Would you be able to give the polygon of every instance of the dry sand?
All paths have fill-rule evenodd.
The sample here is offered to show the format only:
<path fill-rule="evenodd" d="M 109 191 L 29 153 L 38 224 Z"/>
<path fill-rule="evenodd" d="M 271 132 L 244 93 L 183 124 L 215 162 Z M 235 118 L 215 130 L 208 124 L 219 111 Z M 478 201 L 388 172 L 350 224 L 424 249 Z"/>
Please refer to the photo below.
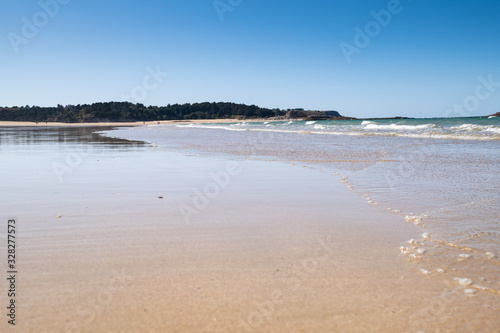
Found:
<path fill-rule="evenodd" d="M 42 122 L 37 123 L 35 122 L 0 121 L 0 127 L 14 126 L 31 127 L 59 127 L 63 126 L 68 127 L 87 127 L 132 126 L 163 124 L 184 123 L 222 123 L 241 122 L 264 121 L 260 119 L 246 119 L 242 120 L 234 119 L 197 119 L 195 120 L 174 120 L 154 121 L 150 121 L 142 122 L 144 121 L 134 122 L 107 122 L 85 123 L 71 123 L 49 122 L 48 123 Z"/>

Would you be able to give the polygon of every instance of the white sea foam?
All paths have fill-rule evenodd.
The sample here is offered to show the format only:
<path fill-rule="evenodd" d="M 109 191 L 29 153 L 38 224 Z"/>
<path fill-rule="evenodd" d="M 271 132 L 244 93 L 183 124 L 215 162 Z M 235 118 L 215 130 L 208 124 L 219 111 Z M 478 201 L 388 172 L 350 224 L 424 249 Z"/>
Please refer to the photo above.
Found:
<path fill-rule="evenodd" d="M 485 125 L 469 124 L 461 124 L 463 125 L 451 127 L 451 129 L 456 131 L 463 132 L 491 132 L 500 134 L 500 126 L 490 125 L 483 126 Z"/>
<path fill-rule="evenodd" d="M 455 279 L 460 285 L 465 286 L 469 286 L 473 284 L 473 281 L 469 278 L 455 278 Z"/>
<path fill-rule="evenodd" d="M 407 243 L 413 246 L 416 246 L 417 244 L 417 242 L 413 239 L 411 239 L 407 241 Z"/>
<path fill-rule="evenodd" d="M 422 219 L 420 216 L 407 215 L 406 217 L 405 215 L 405 220 L 408 222 L 419 223 L 423 220 Z"/>
<path fill-rule="evenodd" d="M 476 290 L 472 289 L 465 289 L 464 292 L 466 295 L 471 296 L 475 296 Z"/>
<path fill-rule="evenodd" d="M 231 126 L 235 126 L 244 127 L 248 126 L 248 123 L 242 122 L 243 123 L 238 123 L 230 125 Z"/>
<path fill-rule="evenodd" d="M 488 126 L 485 130 L 489 132 L 492 132 L 500 134 L 500 127 L 496 126 Z"/>
<path fill-rule="evenodd" d="M 496 259 L 496 255 L 494 253 L 490 252 L 486 252 L 485 255 L 486 255 L 488 259 Z"/>
<path fill-rule="evenodd" d="M 400 250 L 403 254 L 407 254 L 411 253 L 411 250 L 407 247 L 402 246 L 401 245 Z"/>
<path fill-rule="evenodd" d="M 369 123 L 365 125 L 365 129 L 387 130 L 399 130 L 397 131 L 409 130 L 411 131 L 425 129 L 434 128 L 437 126 L 433 124 L 411 125 L 389 124 L 387 125 L 383 124 L 379 124 Z"/>
<path fill-rule="evenodd" d="M 409 120 L 405 123 L 378 123 L 375 121 L 349 122 L 341 122 L 327 121 L 319 123 L 316 121 L 310 121 L 304 122 L 298 121 L 276 122 L 272 123 L 268 122 L 240 123 L 220 124 L 216 123 L 210 124 L 176 124 L 177 127 L 184 127 L 231 130 L 270 131 L 287 133 L 323 135 L 375 136 L 393 136 L 413 138 L 432 139 L 484 140 L 500 140 L 500 126 L 495 125 L 463 124 L 452 126 L 443 126 L 432 123 L 418 124 L 408 124 Z"/>
<path fill-rule="evenodd" d="M 483 126 L 472 124 L 461 124 L 463 125 L 451 127 L 452 130 L 465 131 L 480 131 L 485 127 Z"/>

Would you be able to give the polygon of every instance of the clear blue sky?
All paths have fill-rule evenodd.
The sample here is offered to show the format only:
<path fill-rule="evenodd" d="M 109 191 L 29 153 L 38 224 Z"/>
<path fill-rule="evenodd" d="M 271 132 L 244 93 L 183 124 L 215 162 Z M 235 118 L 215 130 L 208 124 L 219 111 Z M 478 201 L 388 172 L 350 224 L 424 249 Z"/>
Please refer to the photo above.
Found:
<path fill-rule="evenodd" d="M 500 0 L 435 1 L 429 0 L 374 1 L 219 0 L 219 13 L 211 0 L 116 1 L 77 0 L 3 1 L 0 16 L 0 106 L 29 105 L 49 106 L 125 100 L 151 105 L 210 101 L 228 101 L 274 108 L 302 108 L 324 110 L 339 110 L 342 114 L 357 117 L 384 116 L 437 117 L 445 115 L 483 115 L 500 111 Z M 369 38 L 356 37 L 355 27 Z M 372 11 L 380 13 L 379 24 L 374 17 Z M 461 111 L 451 111 L 455 105 L 462 106 Z M 494 82 L 485 85 L 478 77 Z M 156 79 L 148 73 L 159 70 Z"/>

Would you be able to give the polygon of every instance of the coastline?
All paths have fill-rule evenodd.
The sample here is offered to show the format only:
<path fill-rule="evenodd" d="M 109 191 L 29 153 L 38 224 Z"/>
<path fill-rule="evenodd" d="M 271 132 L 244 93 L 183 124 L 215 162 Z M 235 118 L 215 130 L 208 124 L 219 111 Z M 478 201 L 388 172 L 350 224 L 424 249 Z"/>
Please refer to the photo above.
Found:
<path fill-rule="evenodd" d="M 233 118 L 211 119 L 198 119 L 176 120 L 141 121 L 117 122 L 119 121 L 103 122 L 75 123 L 53 122 L 41 122 L 15 121 L 0 121 L 0 127 L 117 127 L 121 126 L 126 127 L 130 127 L 146 125 L 188 124 L 191 123 L 207 124 L 220 123 L 236 123 L 259 122 L 272 122 L 295 121 L 314 121 L 349 120 L 367 121 L 376 120 L 419 120 L 419 118 L 397 117 L 371 118 L 362 118 L 342 117 L 330 118 L 326 119 L 318 118 L 298 117 L 300 118 L 288 117 L 254 118 L 245 118 L 241 119 Z M 456 119 L 469 119 L 484 118 L 496 118 L 500 113 L 496 113 L 489 116 L 482 116 L 460 117 Z M 420 120 L 430 119 L 428 118 L 420 118 Z M 445 118 L 448 119 L 455 119 L 453 118 Z"/>
<path fill-rule="evenodd" d="M 196 119 L 192 120 L 170 120 L 138 122 L 106 122 L 84 123 L 70 123 L 48 122 L 49 123 L 41 122 L 38 123 L 34 122 L 26 122 L 4 121 L 0 121 L 0 127 L 117 127 L 121 126 L 125 127 L 140 126 L 144 125 L 171 124 L 207 123 L 221 123 L 244 122 L 274 121 L 275 120 L 252 119 L 241 119 L 243 120 L 235 119 Z"/>
<path fill-rule="evenodd" d="M 248 160 L 242 156 L 200 156 L 187 149 L 153 145 L 136 146 L 110 143 L 98 149 L 89 149 L 85 140 L 81 147 L 53 141 L 48 144 L 41 138 L 41 150 L 30 140 L 32 155 L 17 151 L 18 142 L 9 141 L 3 152 L 5 159 L 17 162 L 1 166 L 2 174 L 10 174 L 0 198 L 1 211 L 19 217 L 23 232 L 19 236 L 23 243 L 20 265 L 24 276 L 20 289 L 27 296 L 22 301 L 22 311 L 27 314 L 20 322 L 22 331 L 69 332 L 87 331 L 100 332 L 118 331 L 247 332 L 362 331 L 408 332 L 444 330 L 469 331 L 494 328 L 497 323 L 494 295 L 465 296 L 462 287 L 416 272 L 399 251 L 400 243 L 418 236 L 418 232 L 398 215 L 387 213 L 346 188 L 333 173 L 286 163 Z M 53 162 L 62 162 L 80 150 L 81 162 L 59 182 L 50 167 Z M 52 298 L 62 305 L 57 317 L 46 303 Z"/>

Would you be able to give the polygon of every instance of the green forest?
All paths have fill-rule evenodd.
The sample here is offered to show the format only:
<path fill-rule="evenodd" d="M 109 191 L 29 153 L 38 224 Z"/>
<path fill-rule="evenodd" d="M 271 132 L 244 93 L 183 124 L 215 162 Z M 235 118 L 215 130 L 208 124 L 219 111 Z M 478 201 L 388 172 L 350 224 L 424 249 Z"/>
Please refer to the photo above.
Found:
<path fill-rule="evenodd" d="M 80 123 L 84 122 L 135 121 L 178 120 L 198 119 L 249 118 L 263 118 L 285 116 L 286 110 L 262 108 L 254 105 L 218 102 L 210 102 L 187 104 L 176 104 L 164 106 L 146 106 L 142 104 L 135 104 L 128 102 L 108 102 L 102 103 L 71 105 L 52 107 L 26 106 L 0 107 L 0 121 L 27 121 L 50 122 Z"/>

